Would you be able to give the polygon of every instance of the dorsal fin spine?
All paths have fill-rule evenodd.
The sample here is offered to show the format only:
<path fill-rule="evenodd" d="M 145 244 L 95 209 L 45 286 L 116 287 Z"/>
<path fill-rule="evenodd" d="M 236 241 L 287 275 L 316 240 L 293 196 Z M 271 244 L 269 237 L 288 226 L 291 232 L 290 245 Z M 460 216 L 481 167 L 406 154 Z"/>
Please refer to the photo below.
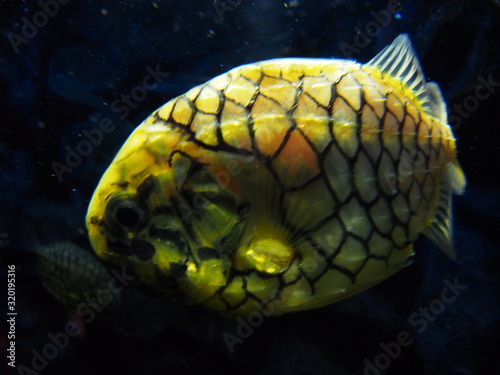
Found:
<path fill-rule="evenodd" d="M 441 93 L 437 84 L 427 84 L 420 64 L 411 44 L 411 42 L 407 34 L 402 34 L 394 40 L 392 44 L 386 47 L 365 65 L 376 68 L 383 73 L 391 77 L 399 79 L 409 90 L 413 91 L 415 97 L 426 113 L 446 123 L 447 119 L 446 108 Z"/>

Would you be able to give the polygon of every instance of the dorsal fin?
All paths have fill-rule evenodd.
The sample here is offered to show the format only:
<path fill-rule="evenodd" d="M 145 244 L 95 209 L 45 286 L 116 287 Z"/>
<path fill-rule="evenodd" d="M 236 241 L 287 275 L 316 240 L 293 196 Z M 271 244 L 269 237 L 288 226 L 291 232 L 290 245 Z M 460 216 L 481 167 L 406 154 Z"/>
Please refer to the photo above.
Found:
<path fill-rule="evenodd" d="M 366 65 L 375 67 L 384 73 L 392 77 L 400 79 L 405 85 L 415 93 L 415 96 L 421 104 L 425 112 L 434 117 L 446 123 L 447 119 L 446 107 L 439 88 L 437 84 L 432 82 L 427 83 L 421 66 L 407 34 L 401 34 L 390 45 L 386 47 L 370 61 Z"/>

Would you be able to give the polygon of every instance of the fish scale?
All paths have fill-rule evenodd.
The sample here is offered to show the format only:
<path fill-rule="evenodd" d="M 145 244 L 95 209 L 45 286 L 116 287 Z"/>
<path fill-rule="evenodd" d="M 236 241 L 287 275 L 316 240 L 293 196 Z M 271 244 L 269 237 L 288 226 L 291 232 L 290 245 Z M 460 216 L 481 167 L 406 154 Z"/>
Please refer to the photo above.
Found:
<path fill-rule="evenodd" d="M 465 180 L 457 161 L 453 135 L 446 121 L 445 106 L 437 85 L 426 83 L 407 36 L 402 35 L 367 64 L 335 59 L 275 59 L 238 67 L 209 81 L 166 103 L 145 120 L 128 139 L 102 178 L 90 204 L 87 218 L 90 240 L 98 256 L 113 263 L 130 265 L 142 281 L 186 303 L 200 303 L 210 308 L 244 314 L 264 308 L 278 314 L 323 306 L 367 289 L 411 263 L 414 243 L 422 231 L 452 257 L 451 194 L 463 192 Z"/>

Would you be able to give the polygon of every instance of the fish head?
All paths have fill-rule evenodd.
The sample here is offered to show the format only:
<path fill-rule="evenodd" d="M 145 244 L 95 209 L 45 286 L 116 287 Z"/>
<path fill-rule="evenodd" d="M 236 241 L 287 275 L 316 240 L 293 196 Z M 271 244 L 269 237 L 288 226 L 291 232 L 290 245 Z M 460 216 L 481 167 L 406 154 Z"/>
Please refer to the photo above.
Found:
<path fill-rule="evenodd" d="M 219 184 L 210 171 L 182 150 L 190 147 L 191 143 L 181 131 L 148 121 L 138 127 L 123 146 L 101 179 L 90 202 L 86 220 L 91 245 L 98 256 L 106 261 L 134 272 L 139 280 L 173 297 L 182 296 L 184 302 L 200 303 L 211 296 L 221 286 L 225 284 L 231 264 L 229 250 L 234 247 L 241 230 L 241 222 L 235 197 Z"/>

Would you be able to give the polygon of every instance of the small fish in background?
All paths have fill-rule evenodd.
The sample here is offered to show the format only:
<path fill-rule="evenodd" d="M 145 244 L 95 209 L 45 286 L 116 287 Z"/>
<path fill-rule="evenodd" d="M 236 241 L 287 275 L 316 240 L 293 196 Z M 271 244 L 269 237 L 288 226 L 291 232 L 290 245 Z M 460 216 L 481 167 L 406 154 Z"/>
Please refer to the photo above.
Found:
<path fill-rule="evenodd" d="M 289 58 L 264 61 L 237 67 L 168 102 L 153 113 L 131 134 L 101 179 L 89 205 L 87 220 L 90 241 L 97 255 L 106 261 L 133 269 L 138 278 L 151 287 L 180 302 L 205 305 L 210 308 L 243 315 L 263 308 L 275 314 L 318 308 L 358 293 L 380 282 L 412 262 L 413 244 L 422 232 L 453 259 L 451 197 L 464 191 L 465 177 L 456 159 L 455 140 L 447 120 L 446 107 L 437 84 L 426 81 L 407 34 L 401 35 L 365 65 L 350 60 Z"/>
<path fill-rule="evenodd" d="M 110 282 L 113 278 L 101 262 L 93 254 L 69 241 L 59 241 L 46 245 L 36 245 L 35 249 L 39 259 L 38 271 L 43 285 L 48 292 L 58 301 L 67 308 L 67 312 L 70 319 L 75 322 L 80 330 L 80 337 L 84 337 L 86 333 L 86 325 L 84 320 L 88 319 L 86 311 L 93 308 L 100 312 L 105 308 L 116 307 L 120 306 L 120 294 L 110 288 Z"/>
<path fill-rule="evenodd" d="M 88 251 L 76 245 L 69 241 L 58 241 L 46 246 L 38 245 L 35 250 L 40 259 L 39 268 L 39 272 L 43 286 L 62 304 L 67 307 L 75 308 L 91 299 L 95 299 L 101 292 L 110 290 L 109 283 L 113 278 L 98 258 Z M 119 294 L 113 294 L 114 299 L 119 298 Z"/>

